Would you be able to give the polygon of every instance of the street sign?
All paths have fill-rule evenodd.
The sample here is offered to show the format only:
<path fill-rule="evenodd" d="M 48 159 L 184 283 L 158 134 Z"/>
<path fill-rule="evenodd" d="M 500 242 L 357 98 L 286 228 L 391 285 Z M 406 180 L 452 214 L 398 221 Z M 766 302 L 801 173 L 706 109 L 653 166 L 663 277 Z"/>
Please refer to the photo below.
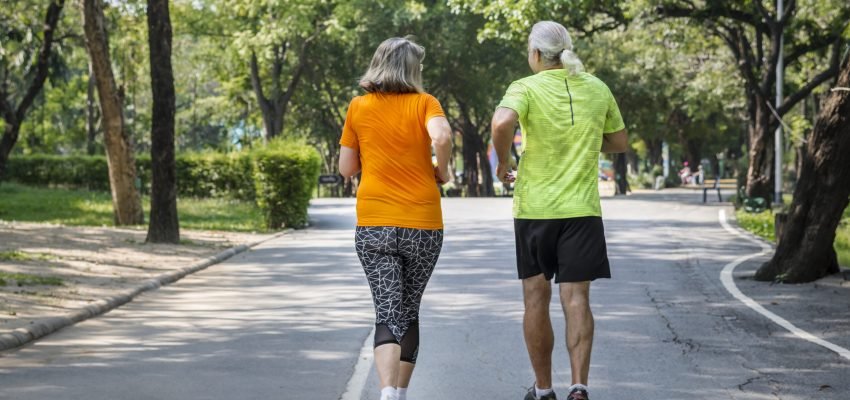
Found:
<path fill-rule="evenodd" d="M 324 184 L 328 185 L 335 184 L 339 184 L 343 183 L 343 179 L 342 176 L 338 175 L 320 175 L 319 178 L 319 184 Z"/>

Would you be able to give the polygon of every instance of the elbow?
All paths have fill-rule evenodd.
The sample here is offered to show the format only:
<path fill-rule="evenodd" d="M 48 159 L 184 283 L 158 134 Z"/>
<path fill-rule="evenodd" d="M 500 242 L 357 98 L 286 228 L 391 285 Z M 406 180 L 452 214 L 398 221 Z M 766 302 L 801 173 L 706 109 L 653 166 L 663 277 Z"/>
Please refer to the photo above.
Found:
<path fill-rule="evenodd" d="M 516 122 L 507 118 L 499 118 L 495 117 L 492 121 L 492 130 L 494 133 L 499 132 L 506 132 L 513 131 Z"/>
<path fill-rule="evenodd" d="M 451 146 L 451 135 L 449 130 L 445 130 L 445 131 L 436 136 L 432 141 L 435 147 L 444 147 Z"/>
<path fill-rule="evenodd" d="M 345 178 L 349 178 L 357 174 L 360 171 L 355 167 L 350 165 L 346 165 L 340 164 L 339 167 L 339 173 Z"/>

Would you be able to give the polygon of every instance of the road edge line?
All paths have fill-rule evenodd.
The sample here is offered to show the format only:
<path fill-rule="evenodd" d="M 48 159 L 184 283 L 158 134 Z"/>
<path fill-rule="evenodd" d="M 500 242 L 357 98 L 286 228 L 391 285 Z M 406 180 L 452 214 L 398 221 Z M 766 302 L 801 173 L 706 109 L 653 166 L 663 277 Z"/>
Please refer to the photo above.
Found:
<path fill-rule="evenodd" d="M 88 305 L 62 315 L 43 318 L 34 321 L 29 325 L 0 335 L 0 353 L 16 349 L 62 329 L 91 318 L 102 315 L 130 302 L 143 293 L 155 290 L 180 280 L 185 277 L 213 266 L 263 243 L 280 237 L 289 233 L 292 229 L 287 229 L 271 236 L 246 244 L 239 245 L 228 249 L 189 266 L 167 272 L 150 279 L 143 281 L 136 287 L 127 289 L 113 296 L 95 301 Z"/>
<path fill-rule="evenodd" d="M 726 231 L 747 241 L 759 245 L 762 251 L 740 257 L 725 265 L 720 274 L 720 280 L 727 291 L 735 298 L 750 308 L 788 331 L 799 338 L 821 346 L 831 351 L 850 361 L 850 350 L 825 340 L 799 328 L 787 320 L 768 310 L 749 297 L 742 293 L 734 281 L 733 274 L 736 267 L 745 262 L 753 258 L 767 254 L 771 250 L 770 246 L 762 242 L 752 238 L 730 226 L 727 220 L 725 208 L 719 211 L 719 221 L 721 225 Z"/>
<path fill-rule="evenodd" d="M 375 329 L 374 326 L 365 339 L 358 356 L 358 360 L 355 365 L 354 370 L 346 385 L 346 389 L 338 400 L 360 400 L 360 397 L 365 387 L 369 372 L 371 368 L 374 355 L 372 349 L 372 338 L 374 337 Z"/>

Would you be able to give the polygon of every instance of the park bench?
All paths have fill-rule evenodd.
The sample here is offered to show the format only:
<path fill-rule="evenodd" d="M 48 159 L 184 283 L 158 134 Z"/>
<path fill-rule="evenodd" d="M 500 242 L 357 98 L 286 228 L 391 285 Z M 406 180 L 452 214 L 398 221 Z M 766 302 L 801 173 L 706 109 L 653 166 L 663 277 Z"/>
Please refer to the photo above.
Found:
<path fill-rule="evenodd" d="M 722 201 L 721 189 L 733 189 L 733 190 L 737 188 L 737 182 L 735 178 L 729 179 L 723 179 L 715 178 L 713 185 L 710 186 L 705 184 L 705 181 L 700 187 L 703 192 L 703 203 L 707 203 L 707 198 L 708 192 L 712 190 L 716 190 L 719 202 L 723 202 Z"/>

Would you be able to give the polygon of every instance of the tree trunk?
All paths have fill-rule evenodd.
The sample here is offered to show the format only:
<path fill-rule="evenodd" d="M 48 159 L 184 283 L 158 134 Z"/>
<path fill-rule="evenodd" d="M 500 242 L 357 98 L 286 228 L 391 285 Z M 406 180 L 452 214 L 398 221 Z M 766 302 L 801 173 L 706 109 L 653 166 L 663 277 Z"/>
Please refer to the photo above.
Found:
<path fill-rule="evenodd" d="M 7 100 L 8 94 L 5 85 L 0 85 L 0 118 L 4 118 L 5 124 L 3 135 L 0 139 L 0 181 L 4 176 L 9 156 L 19 137 L 20 127 L 25 119 L 26 114 L 36 97 L 41 91 L 48 76 L 50 55 L 55 34 L 64 4 L 64 0 L 55 0 L 49 4 L 45 18 L 42 45 L 39 51 L 35 66 L 24 74 L 24 79 L 28 79 L 30 75 L 33 77 L 20 102 L 16 105 Z"/>
<path fill-rule="evenodd" d="M 111 191 L 116 225 L 132 225 L 145 223 L 140 195 L 135 186 L 136 170 L 132 143 L 125 130 L 122 102 L 114 77 L 110 60 L 108 40 L 104 17 L 102 0 L 84 0 L 84 27 L 87 47 L 95 75 L 101 110 L 105 147 L 107 155 Z"/>
<path fill-rule="evenodd" d="M 494 183 L 492 166 L 490 163 L 490 159 L 487 153 L 487 146 L 482 145 L 480 148 L 479 157 L 480 169 L 482 176 L 482 188 L 480 193 L 484 197 L 495 197 Z"/>
<path fill-rule="evenodd" d="M 467 197 L 480 197 L 479 169 L 478 156 L 479 152 L 478 148 L 479 146 L 477 138 L 474 133 L 464 130 L 462 137 L 463 154 L 464 164 L 464 178 L 467 189 L 466 194 Z"/>
<path fill-rule="evenodd" d="M 770 111 L 763 97 L 756 95 L 754 100 L 755 122 L 749 126 L 749 141 L 750 145 L 746 192 L 748 197 L 762 197 L 770 204 L 773 199 L 773 155 L 774 134 L 771 122 Z"/>
<path fill-rule="evenodd" d="M 627 178 L 627 163 L 626 156 L 623 152 L 615 155 L 614 163 L 615 179 L 615 195 L 626 195 L 631 190 Z"/>
<path fill-rule="evenodd" d="M 281 76 L 286 60 L 286 53 L 289 48 L 289 42 L 284 42 L 273 49 L 274 56 L 272 62 L 270 76 L 272 83 L 268 89 L 264 89 L 260 73 L 258 59 L 255 52 L 252 52 L 249 63 L 251 82 L 260 107 L 263 119 L 265 139 L 270 140 L 282 133 L 284 128 L 285 117 L 288 111 L 290 102 L 307 66 L 307 52 L 312 42 L 320 32 L 318 28 L 314 33 L 303 41 L 297 57 L 298 59 L 285 89 L 281 81 Z"/>
<path fill-rule="evenodd" d="M 834 245 L 837 227 L 850 198 L 850 91 L 833 91 L 826 100 L 812 134 L 803 159 L 800 179 L 796 188 L 787 221 L 775 253 L 771 260 L 760 267 L 755 276 L 756 280 L 769 281 L 776 280 L 790 283 L 809 282 L 839 271 Z M 836 86 L 850 88 L 850 60 L 846 60 Z"/>
<path fill-rule="evenodd" d="M 97 118 L 96 111 L 95 90 L 95 78 L 92 63 L 89 61 L 89 78 L 87 86 L 86 119 L 87 141 L 87 154 L 91 156 L 96 154 Z"/>
<path fill-rule="evenodd" d="M 172 40 L 172 31 L 169 13 L 169 0 L 148 0 L 147 14 L 149 35 L 151 79 L 151 85 L 153 100 L 152 125 L 151 137 L 152 141 L 151 151 L 152 175 L 150 220 L 146 242 L 179 244 L 180 236 L 177 209 L 177 195 L 174 134 L 175 126 L 175 97 L 174 80 L 171 60 Z"/>

